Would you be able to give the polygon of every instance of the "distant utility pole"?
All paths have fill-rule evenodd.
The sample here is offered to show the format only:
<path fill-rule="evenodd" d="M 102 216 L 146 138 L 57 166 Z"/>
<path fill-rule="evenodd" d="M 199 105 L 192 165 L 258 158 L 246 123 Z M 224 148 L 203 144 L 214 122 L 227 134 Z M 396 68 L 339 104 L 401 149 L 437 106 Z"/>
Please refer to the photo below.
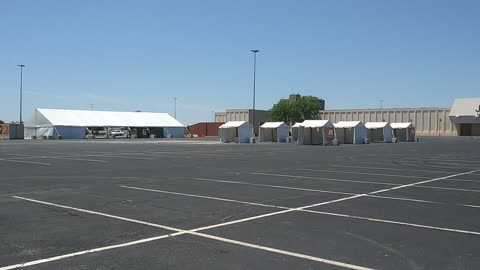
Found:
<path fill-rule="evenodd" d="M 383 109 L 383 101 L 385 100 L 381 99 L 380 102 L 380 109 Z"/>
<path fill-rule="evenodd" d="M 212 114 L 212 122 L 215 122 L 215 111 L 212 110 L 211 112 Z"/>
<path fill-rule="evenodd" d="M 439 121 L 438 130 L 438 136 L 441 136 L 441 126 L 442 120 L 440 117 Z"/>
<path fill-rule="evenodd" d="M 20 124 L 24 123 L 23 122 L 22 119 L 22 115 L 23 97 L 23 68 L 26 66 L 22 64 L 16 66 L 20 67 L 20 114 L 19 112 L 20 118 Z"/>
<path fill-rule="evenodd" d="M 95 110 L 94 109 L 94 104 L 90 104 L 91 106 L 91 111 Z"/>
<path fill-rule="evenodd" d="M 254 54 L 254 58 L 253 75 L 253 118 L 253 132 L 252 137 L 255 138 L 255 106 L 256 88 L 256 56 L 259 51 L 260 50 L 252 50 L 250 51 Z"/>
<path fill-rule="evenodd" d="M 173 98 L 174 100 L 174 117 L 176 120 L 177 116 L 177 99 L 179 98 L 175 97 Z"/>

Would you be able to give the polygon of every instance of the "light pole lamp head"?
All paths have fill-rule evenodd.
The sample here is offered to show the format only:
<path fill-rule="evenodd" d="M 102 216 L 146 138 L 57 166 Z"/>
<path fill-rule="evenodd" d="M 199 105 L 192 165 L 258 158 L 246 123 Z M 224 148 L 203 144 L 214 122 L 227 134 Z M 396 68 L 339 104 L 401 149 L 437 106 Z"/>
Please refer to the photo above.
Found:
<path fill-rule="evenodd" d="M 26 66 L 23 64 L 19 64 L 21 65 L 16 65 L 23 68 L 24 67 Z"/>
<path fill-rule="evenodd" d="M 259 50 L 251 50 L 251 52 L 255 53 L 259 52 Z"/>

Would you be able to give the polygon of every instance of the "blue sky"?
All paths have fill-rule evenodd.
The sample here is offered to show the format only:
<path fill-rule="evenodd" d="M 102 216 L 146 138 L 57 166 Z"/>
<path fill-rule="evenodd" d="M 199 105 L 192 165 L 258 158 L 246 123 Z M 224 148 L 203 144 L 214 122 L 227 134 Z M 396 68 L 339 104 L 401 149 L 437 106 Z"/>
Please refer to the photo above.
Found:
<path fill-rule="evenodd" d="M 0 2 L 0 120 L 18 120 L 19 80 L 18 64 L 27 64 L 24 73 L 24 119 L 36 108 L 90 109 L 91 102 L 97 110 L 174 112 L 173 98 L 178 97 L 177 118 L 186 124 L 211 120 L 211 110 L 220 111 L 230 108 L 250 108 L 252 104 L 252 56 L 249 49 L 260 49 L 257 59 L 257 109 L 268 109 L 281 98 L 293 92 L 325 98 L 327 109 L 378 107 L 382 98 L 386 107 L 450 106 L 454 98 L 480 96 L 480 0 L 416 0 L 394 1 L 381 0 L 243 1 L 107 1 L 19 0 Z"/>

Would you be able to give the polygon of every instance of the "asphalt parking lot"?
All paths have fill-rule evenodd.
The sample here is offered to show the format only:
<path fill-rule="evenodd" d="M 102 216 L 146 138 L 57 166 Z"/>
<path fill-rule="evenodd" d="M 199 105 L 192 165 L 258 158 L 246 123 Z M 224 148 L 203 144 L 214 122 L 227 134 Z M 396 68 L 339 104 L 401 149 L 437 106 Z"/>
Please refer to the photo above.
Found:
<path fill-rule="evenodd" d="M 343 145 L 337 147 L 303 146 L 292 144 L 256 144 L 252 145 L 220 144 L 210 141 L 127 140 L 67 141 L 0 141 L 0 270 L 23 268 L 30 269 L 391 269 L 480 269 L 480 138 L 421 138 L 419 143 Z"/>

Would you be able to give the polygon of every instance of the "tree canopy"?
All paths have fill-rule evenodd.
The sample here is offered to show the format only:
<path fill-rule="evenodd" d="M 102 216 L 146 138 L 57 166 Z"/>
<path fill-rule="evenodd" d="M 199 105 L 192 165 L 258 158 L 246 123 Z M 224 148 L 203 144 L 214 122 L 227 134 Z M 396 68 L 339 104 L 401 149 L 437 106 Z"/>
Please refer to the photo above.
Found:
<path fill-rule="evenodd" d="M 0 120 L 0 124 L 4 124 L 4 121 Z"/>
<path fill-rule="evenodd" d="M 320 103 L 318 98 L 310 96 L 300 97 L 292 100 L 282 99 L 276 104 L 275 104 L 271 110 L 272 112 L 272 118 L 274 121 L 295 122 L 301 122 L 305 120 L 312 119 L 316 119 L 320 110 Z"/>

